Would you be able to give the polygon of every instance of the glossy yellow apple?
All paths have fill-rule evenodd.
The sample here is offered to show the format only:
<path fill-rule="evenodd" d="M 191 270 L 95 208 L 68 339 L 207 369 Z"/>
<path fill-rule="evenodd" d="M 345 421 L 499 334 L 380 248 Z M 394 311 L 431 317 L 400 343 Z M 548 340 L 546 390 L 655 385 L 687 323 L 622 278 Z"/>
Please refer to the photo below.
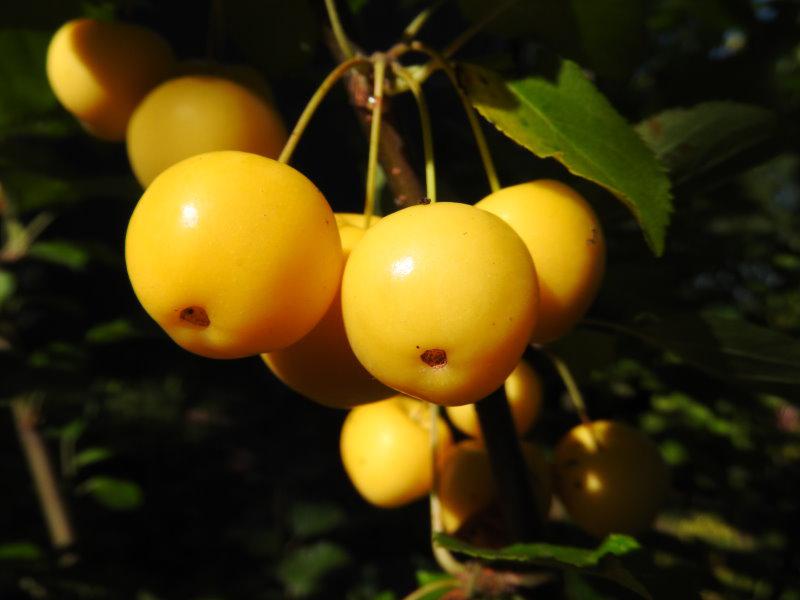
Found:
<path fill-rule="evenodd" d="M 511 412 L 517 434 L 522 436 L 530 429 L 540 412 L 542 399 L 542 386 L 538 374 L 525 360 L 519 362 L 517 366 L 504 382 L 504 390 Z M 478 416 L 474 403 L 469 405 L 446 407 L 447 414 L 454 426 L 467 435 L 477 438 L 482 437 Z"/>
<path fill-rule="evenodd" d="M 584 530 L 599 537 L 612 533 L 636 534 L 648 528 L 665 500 L 669 485 L 668 470 L 656 445 L 636 429 L 622 423 L 613 421 L 596 421 L 573 428 L 560 442 L 555 449 L 554 471 L 556 490 L 573 521 Z"/>
<path fill-rule="evenodd" d="M 401 394 L 385 400 L 357 407 L 351 410 L 346 418 L 341 431 L 340 448 L 343 465 L 350 479 L 362 497 L 374 505 L 387 508 L 398 507 L 423 497 L 429 493 L 432 487 L 434 463 L 431 448 L 431 405 Z M 444 420 L 439 418 L 437 422 L 437 442 L 441 457 L 452 445 L 452 437 Z"/>
<path fill-rule="evenodd" d="M 56 32 L 50 43 L 47 54 L 47 76 L 54 93 L 62 105 L 80 121 L 88 131 L 99 138 L 111 141 L 123 141 L 130 117 L 137 105 L 148 92 L 168 75 L 174 64 L 172 50 L 163 38 L 151 30 L 135 25 L 83 18 L 67 22 Z"/>
<path fill-rule="evenodd" d="M 187 159 L 165 170 L 146 190 L 135 209 L 128 225 L 125 250 L 128 274 L 136 294 L 146 311 L 176 342 L 188 350 L 211 358 L 236 358 L 287 347 L 302 338 L 319 322 L 333 300 L 339 284 L 343 260 L 341 246 L 333 213 L 320 191 L 296 169 L 258 155 L 232 151 L 207 153 Z"/>
<path fill-rule="evenodd" d="M 495 500 L 496 492 L 488 454 L 482 442 L 474 439 L 466 439 L 453 446 L 444 456 L 437 490 L 442 509 L 442 518 L 446 533 L 455 533 L 469 519 L 488 507 Z M 521 442 L 521 449 L 529 470 L 529 475 L 535 490 L 535 499 L 537 506 L 531 509 L 538 510 L 541 517 L 545 518 L 549 510 L 552 496 L 552 484 L 549 467 L 545 456 L 533 443 Z"/>
<path fill-rule="evenodd" d="M 528 249 L 510 226 L 492 214 L 461 203 L 436 203 L 409 207 L 387 216 L 368 230 L 347 261 L 342 284 L 342 307 L 346 331 L 355 355 L 370 373 L 383 383 L 406 394 L 442 405 L 458 405 L 474 402 L 500 387 L 520 360 L 536 320 L 538 299 L 535 270 Z"/>
<path fill-rule="evenodd" d="M 602 228 L 597 216 L 585 199 L 571 187 L 555 180 L 537 180 L 501 189 L 481 200 L 475 206 L 499 216 L 515 229 L 527 246 L 536 265 L 540 294 L 539 318 L 531 339 L 535 343 L 546 343 L 559 338 L 569 331 L 584 314 L 594 300 L 604 275 L 606 248 Z"/>
<path fill-rule="evenodd" d="M 163 170 L 185 158 L 201 153 L 222 150 L 239 150 L 274 158 L 278 156 L 288 137 L 280 113 L 263 97 L 244 85 L 223 77 L 208 75 L 187 75 L 166 81 L 154 89 L 144 98 L 131 117 L 127 134 L 127 150 L 132 169 L 144 188 Z"/>
<path fill-rule="evenodd" d="M 346 336 L 343 324 L 340 293 L 338 291 L 326 314 L 313 330 L 299 341 L 287 348 L 262 355 L 263 359 L 274 374 L 291 388 L 310 399 L 330 407 L 346 408 L 390 397 L 396 393 L 379 382 L 365 370 L 355 357 Z M 345 261 L 365 232 L 363 214 L 337 213 L 335 217 L 339 229 Z M 373 216 L 372 224 L 380 219 Z"/>

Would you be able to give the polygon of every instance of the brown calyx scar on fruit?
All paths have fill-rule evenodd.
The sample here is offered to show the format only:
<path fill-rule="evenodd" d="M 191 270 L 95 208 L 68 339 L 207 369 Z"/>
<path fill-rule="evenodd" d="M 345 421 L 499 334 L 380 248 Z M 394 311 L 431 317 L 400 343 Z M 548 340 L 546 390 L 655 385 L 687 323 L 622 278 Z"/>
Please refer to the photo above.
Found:
<path fill-rule="evenodd" d="M 210 325 L 210 320 L 205 310 L 201 307 L 192 306 L 182 309 L 180 312 L 180 319 L 193 325 L 200 327 L 206 327 Z"/>
<path fill-rule="evenodd" d="M 420 356 L 421 360 L 432 368 L 443 368 L 447 363 L 447 355 L 445 351 L 441 349 L 427 349 Z"/>

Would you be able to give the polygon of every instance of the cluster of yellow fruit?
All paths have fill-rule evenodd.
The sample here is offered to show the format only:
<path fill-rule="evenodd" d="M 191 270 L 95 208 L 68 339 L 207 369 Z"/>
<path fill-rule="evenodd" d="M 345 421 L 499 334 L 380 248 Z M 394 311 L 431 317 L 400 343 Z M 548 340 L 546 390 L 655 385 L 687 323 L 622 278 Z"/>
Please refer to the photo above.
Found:
<path fill-rule="evenodd" d="M 606 245 L 597 216 L 583 197 L 567 185 L 549 179 L 499 189 L 473 206 L 449 202 L 419 204 L 382 218 L 333 212 L 322 193 L 301 172 L 274 160 L 287 138 L 280 117 L 255 86 L 238 83 L 249 77 L 221 67 L 201 75 L 174 75 L 197 67 L 177 67 L 168 44 L 154 33 L 136 26 L 82 19 L 66 23 L 54 36 L 48 53 L 47 74 L 60 101 L 93 133 L 108 140 L 126 139 L 133 171 L 146 190 L 132 213 L 126 236 L 126 264 L 133 289 L 148 314 L 183 348 L 207 357 L 229 359 L 261 354 L 268 367 L 291 388 L 324 405 L 352 409 L 343 426 L 341 447 L 345 468 L 364 497 L 380 506 L 397 506 L 429 492 L 437 468 L 447 530 L 454 530 L 492 499 L 491 475 L 472 407 L 448 410 L 451 421 L 475 439 L 454 445 L 446 422 L 440 421 L 437 465 L 430 454 L 430 425 L 422 400 L 453 408 L 472 404 L 504 385 L 512 402 L 518 433 L 528 429 L 538 413 L 542 392 L 535 373 L 520 359 L 528 345 L 550 343 L 570 330 L 590 306 L 603 276 Z M 625 509 L 626 516 L 641 514 L 634 526 L 653 517 L 636 484 L 625 487 L 597 456 L 617 456 L 617 444 L 636 455 L 613 458 L 614 465 L 633 462 L 658 484 L 656 457 L 631 429 L 594 423 L 590 437 L 572 432 L 557 449 L 555 485 L 574 519 L 581 525 L 585 495 L 625 488 L 633 505 Z M 540 450 L 526 445 L 523 449 L 539 491 L 539 511 L 547 512 L 551 477 Z M 595 532 L 636 529 L 626 521 L 594 519 Z"/>
<path fill-rule="evenodd" d="M 52 38 L 47 55 L 47 74 L 52 89 L 63 106 L 77 118 L 88 132 L 101 139 L 109 141 L 126 141 L 131 168 L 144 188 L 163 170 L 181 160 L 199 153 L 216 150 L 240 150 L 276 158 L 286 140 L 285 126 L 279 114 L 268 99 L 270 90 L 256 72 L 245 67 L 231 67 L 201 63 L 177 63 L 169 43 L 152 30 L 136 25 L 83 18 L 66 22 Z"/>

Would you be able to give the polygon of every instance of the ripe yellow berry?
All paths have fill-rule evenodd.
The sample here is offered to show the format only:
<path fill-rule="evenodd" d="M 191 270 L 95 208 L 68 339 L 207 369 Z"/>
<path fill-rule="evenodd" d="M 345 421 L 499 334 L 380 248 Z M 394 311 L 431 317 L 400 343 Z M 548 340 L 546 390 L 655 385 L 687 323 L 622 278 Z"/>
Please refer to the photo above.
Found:
<path fill-rule="evenodd" d="M 390 397 L 396 393 L 373 378 L 357 360 L 346 337 L 342 316 L 340 291 L 338 291 L 326 314 L 314 329 L 299 341 L 287 348 L 262 355 L 263 359 L 274 374 L 291 388 L 310 399 L 330 407 L 345 408 Z M 339 229 L 345 261 L 366 231 L 363 227 L 364 215 L 338 212 L 335 216 Z M 380 219 L 373 216 L 372 224 Z"/>
<path fill-rule="evenodd" d="M 225 78 L 208 75 L 181 76 L 164 82 L 149 93 L 135 110 L 128 126 L 127 139 L 128 155 L 133 171 L 144 188 L 163 170 L 181 160 L 200 153 L 222 150 L 237 150 L 277 158 L 287 138 L 285 127 L 277 110 L 262 97 L 247 87 Z"/>
<path fill-rule="evenodd" d="M 126 263 L 133 288 L 145 309 L 179 345 L 193 352 L 212 358 L 236 358 L 287 347 L 302 338 L 319 322 L 336 294 L 342 267 L 342 251 L 333 213 L 322 194 L 307 178 L 293 168 L 255 154 L 227 151 L 199 155 L 178 163 L 162 173 L 145 192 L 133 212 L 126 236 Z"/>
<path fill-rule="evenodd" d="M 559 338 L 571 329 L 584 314 L 594 299 L 604 275 L 606 247 L 602 229 L 596 214 L 586 200 L 571 187 L 554 180 L 538 180 L 501 189 L 477 203 L 477 207 L 497 215 L 511 225 L 527 245 L 535 264 L 539 283 L 540 301 L 539 317 L 531 341 L 535 343 L 546 343 Z"/>
<path fill-rule="evenodd" d="M 130 117 L 137 105 L 148 92 L 168 75 L 174 64 L 172 50 L 164 39 L 153 31 L 134 25 L 83 18 L 67 22 L 57 31 L 50 43 L 47 54 L 47 75 L 52 89 L 61 104 L 79 120 L 89 132 L 99 138 L 111 141 L 123 141 Z"/>
<path fill-rule="evenodd" d="M 554 471 L 556 490 L 573 521 L 584 530 L 599 537 L 612 533 L 636 534 L 649 527 L 663 503 L 668 492 L 669 482 L 668 470 L 655 444 L 636 429 L 616 421 L 596 421 L 573 428 L 560 442 L 555 449 Z"/>
<path fill-rule="evenodd" d="M 442 405 L 457 405 L 475 402 L 500 387 L 519 361 L 528 342 L 536 318 L 537 298 L 536 276 L 530 254 L 521 239 L 500 218 L 465 204 L 438 203 L 410 207 L 389 215 L 369 229 L 348 260 L 342 284 L 342 305 L 346 332 L 356 357 L 381 382 L 406 394 Z"/>
<path fill-rule="evenodd" d="M 522 436 L 530 429 L 540 412 L 542 399 L 542 386 L 538 374 L 528 363 L 522 360 L 504 382 L 504 389 L 510 408 L 517 434 Z M 467 435 L 477 438 L 482 437 L 480 425 L 474 403 L 469 405 L 446 407 L 447 414 L 454 426 Z"/>
<path fill-rule="evenodd" d="M 343 425 L 340 440 L 340 448 L 343 464 L 350 479 L 361 495 L 369 502 L 377 506 L 388 508 L 405 505 L 428 494 L 432 485 L 434 464 L 430 438 L 431 426 L 430 405 L 400 394 L 386 400 L 356 407 L 350 411 Z M 440 457 L 452 445 L 452 437 L 444 420 L 439 418 L 437 422 L 437 441 Z"/>
<path fill-rule="evenodd" d="M 495 500 L 496 492 L 487 451 L 480 440 L 468 439 L 458 443 L 443 457 L 437 490 L 442 509 L 442 518 L 445 531 L 449 533 L 457 532 L 468 520 L 487 508 Z M 552 485 L 548 463 L 542 452 L 533 443 L 521 442 L 521 448 L 535 491 L 536 508 L 542 518 L 546 516 L 550 506 L 552 494 Z"/>

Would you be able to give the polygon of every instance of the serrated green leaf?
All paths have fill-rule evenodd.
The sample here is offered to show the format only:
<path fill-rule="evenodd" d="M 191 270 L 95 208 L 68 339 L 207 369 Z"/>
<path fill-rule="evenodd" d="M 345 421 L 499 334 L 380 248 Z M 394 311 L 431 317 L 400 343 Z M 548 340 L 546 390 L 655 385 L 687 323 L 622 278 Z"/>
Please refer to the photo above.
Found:
<path fill-rule="evenodd" d="M 46 241 L 38 241 L 33 244 L 28 251 L 28 255 L 34 258 L 66 267 L 75 270 L 81 270 L 85 268 L 89 261 L 90 257 L 89 251 L 76 243 L 68 241 L 48 240 Z"/>
<path fill-rule="evenodd" d="M 678 108 L 667 110 L 646 119 L 636 126 L 636 130 L 669 171 L 675 184 L 705 175 L 776 135 L 777 119 L 771 111 L 752 105 L 733 102 L 705 102 L 689 108 Z"/>
<path fill-rule="evenodd" d="M 734 379 L 754 383 L 800 386 L 800 341 L 781 333 L 734 318 L 720 316 L 712 313 L 693 313 L 670 316 L 649 315 L 633 323 L 623 324 L 591 320 L 592 325 L 618 331 L 635 337 L 650 345 L 670 352 L 677 358 L 714 376 L 727 380 Z"/>
<path fill-rule="evenodd" d="M 568 60 L 559 60 L 551 76 L 542 75 L 506 80 L 500 75 L 481 67 L 465 64 L 460 71 L 460 80 L 472 102 L 479 112 L 502 132 L 538 156 L 555 158 L 574 174 L 592 181 L 610 191 L 629 208 L 638 221 L 650 246 L 657 256 L 663 252 L 665 235 L 672 207 L 669 179 L 654 155 L 632 128 L 585 76 L 578 65 Z"/>
<path fill-rule="evenodd" d="M 322 541 L 315 544 L 302 547 L 295 550 L 281 561 L 276 570 L 277 577 L 284 585 L 288 594 L 292 597 L 301 598 L 312 595 L 318 590 L 323 578 L 330 573 L 346 566 L 351 563 L 351 558 L 345 549 L 338 545 L 327 541 Z"/>
<path fill-rule="evenodd" d="M 107 508 L 114 510 L 132 510 L 140 506 L 143 501 L 143 493 L 140 487 L 132 481 L 101 476 L 86 479 L 78 488 L 77 492 L 89 495 L 100 504 Z"/>
<path fill-rule="evenodd" d="M 15 542 L 11 543 L 0 544 L 0 560 L 36 560 L 42 558 L 43 554 L 39 547 L 32 543 L 26 542 Z"/>
<path fill-rule="evenodd" d="M 583 574 L 601 577 L 612 580 L 646 598 L 651 597 L 642 584 L 619 563 L 618 558 L 635 552 L 641 548 L 635 539 L 625 535 L 616 534 L 608 535 L 597 548 L 590 549 L 541 543 L 516 544 L 499 549 L 479 548 L 465 543 L 453 537 L 442 534 L 434 534 L 434 541 L 446 549 L 489 561 L 511 561 L 566 570 L 578 570 Z"/>
<path fill-rule="evenodd" d="M 75 455 L 73 462 L 76 468 L 80 468 L 92 464 L 106 460 L 112 457 L 113 453 L 109 449 L 100 447 L 91 447 L 83 450 Z"/>

